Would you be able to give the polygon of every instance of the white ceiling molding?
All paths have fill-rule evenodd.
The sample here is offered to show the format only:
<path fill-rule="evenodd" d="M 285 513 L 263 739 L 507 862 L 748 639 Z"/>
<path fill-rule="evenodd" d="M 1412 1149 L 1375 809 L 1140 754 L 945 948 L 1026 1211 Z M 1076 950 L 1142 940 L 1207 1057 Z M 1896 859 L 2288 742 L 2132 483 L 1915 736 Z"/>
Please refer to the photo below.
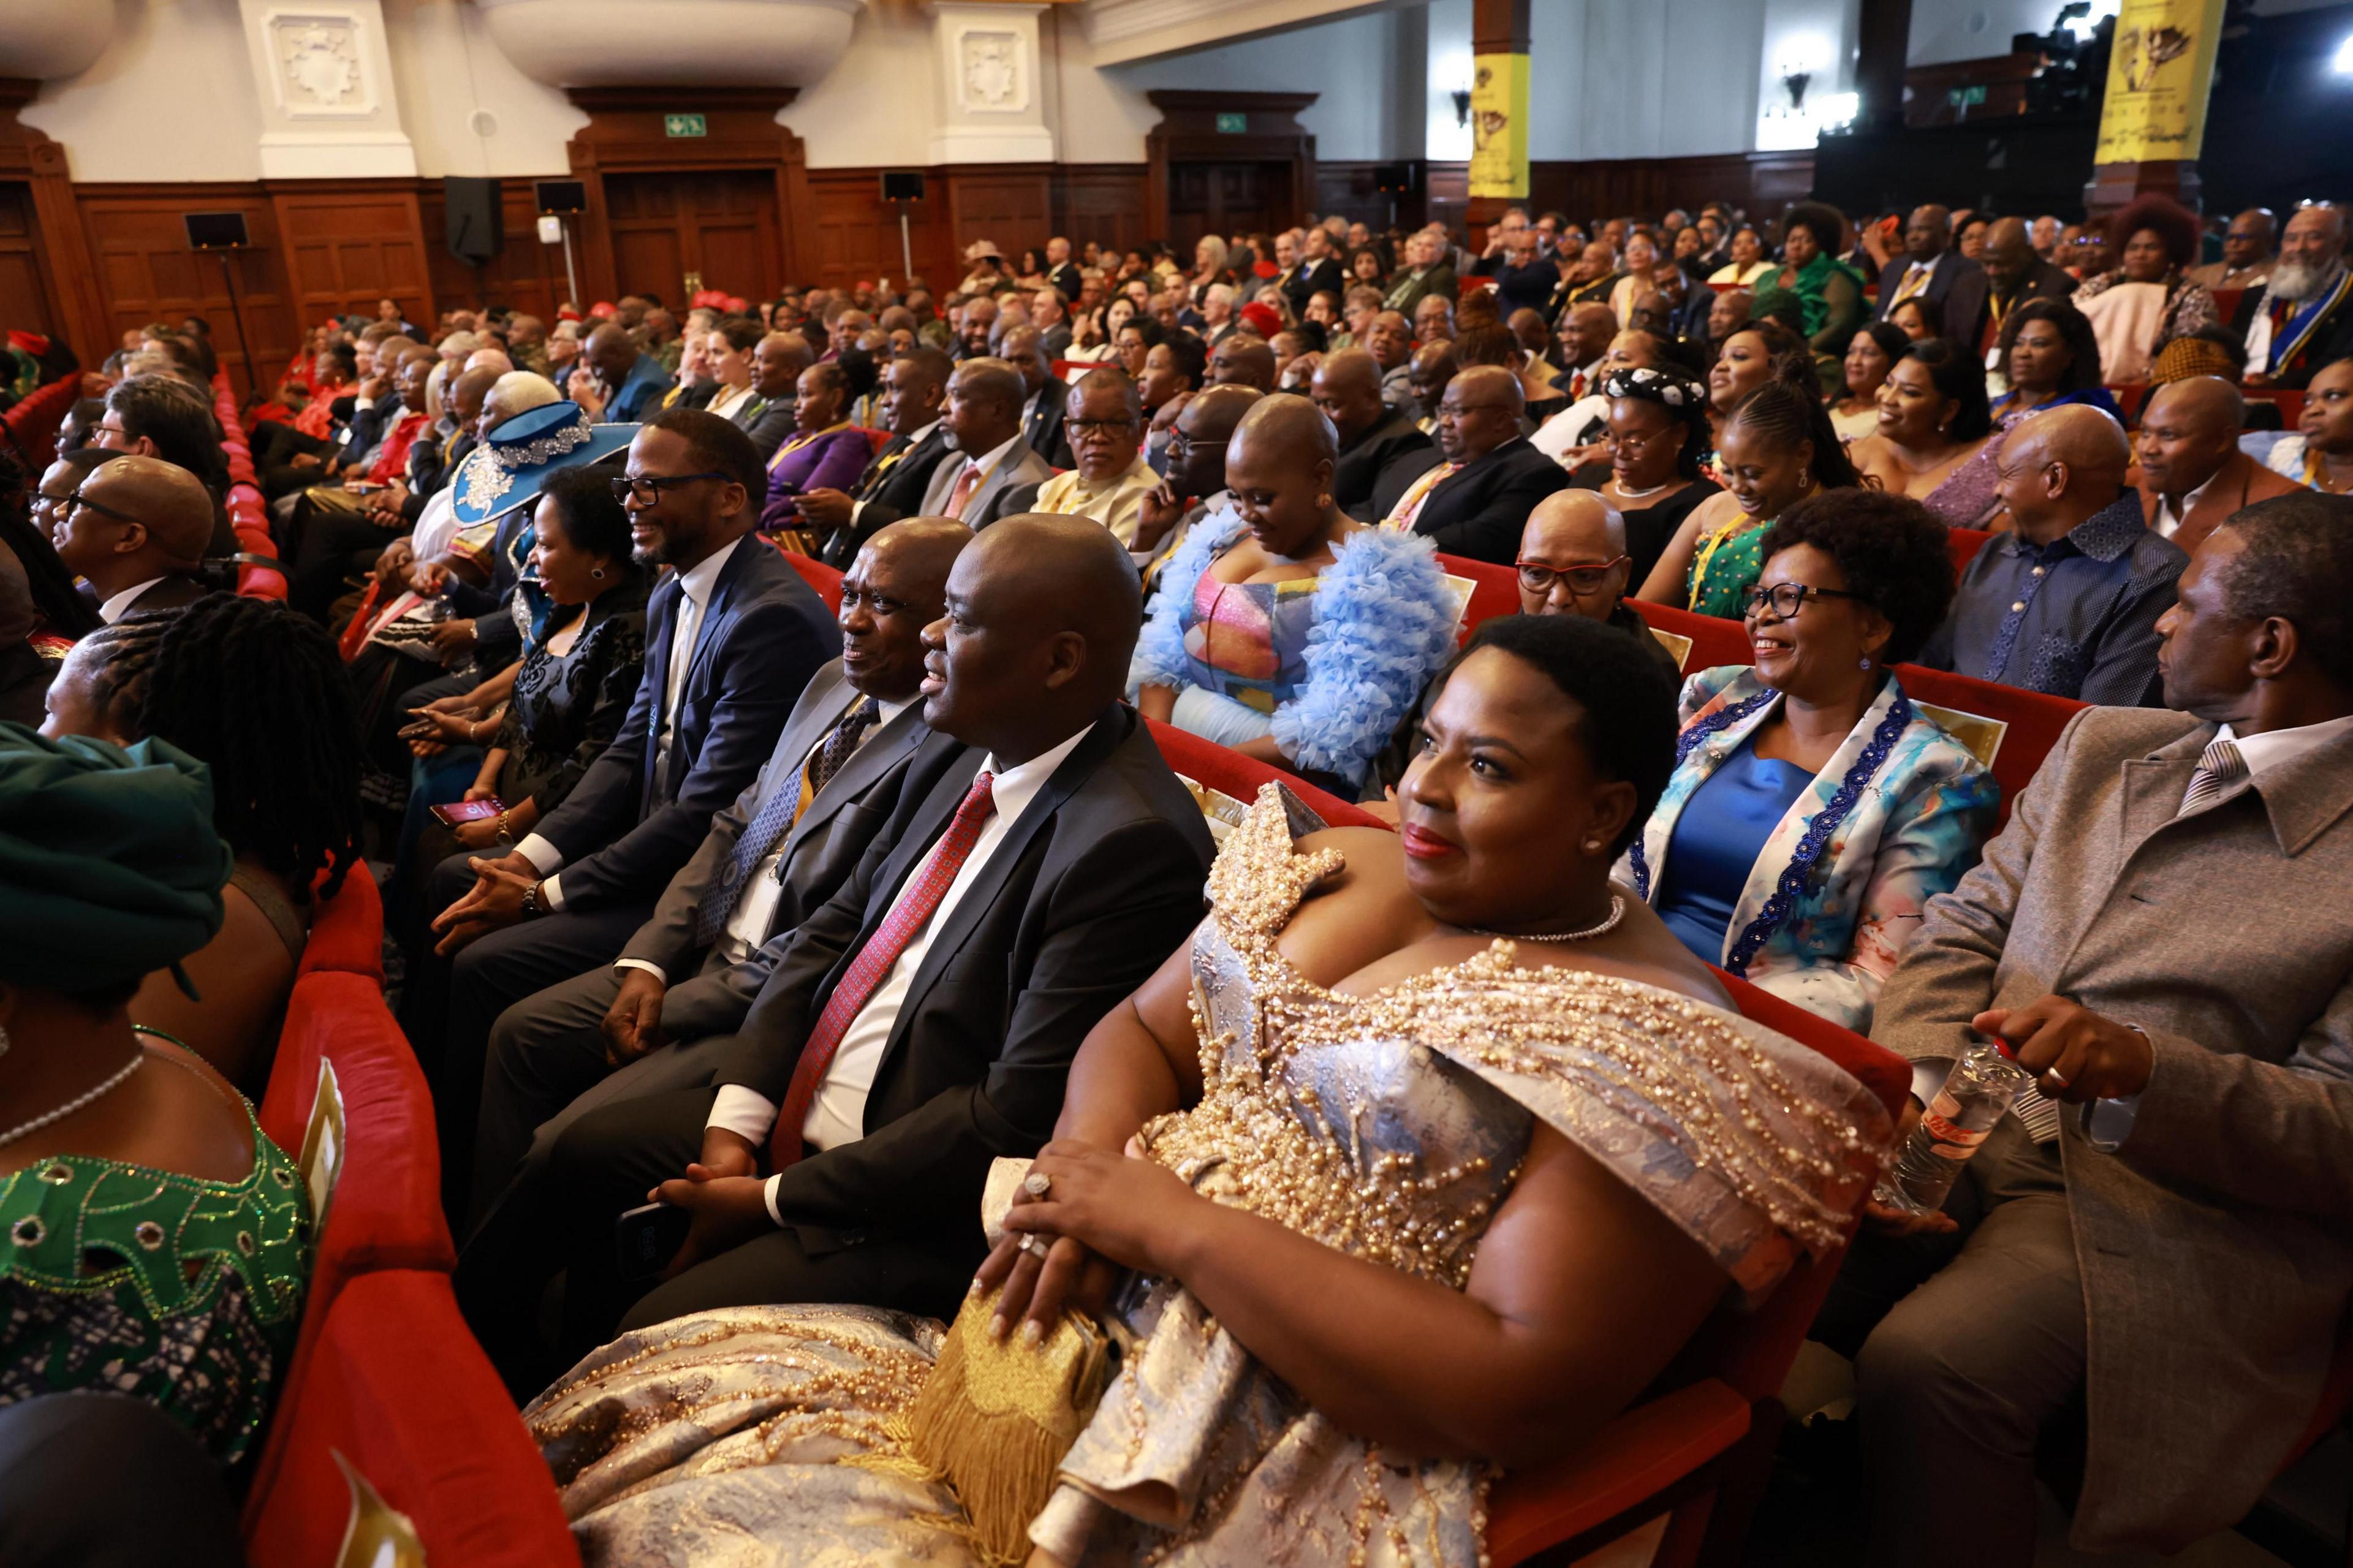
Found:
<path fill-rule="evenodd" d="M 1124 65 L 1352 16 L 1395 8 L 1409 0 L 1086 0 L 1078 11 L 1095 66 Z"/>
<path fill-rule="evenodd" d="M 854 20 L 865 0 L 474 0 L 492 40 L 521 71 L 545 85 L 561 88 L 657 86 L 809 87 L 823 78 L 848 51 Z"/>
<path fill-rule="evenodd" d="M 0 77 L 48 80 L 75 76 L 95 62 L 110 42 L 114 32 L 115 6 L 105 0 L 0 0 Z"/>

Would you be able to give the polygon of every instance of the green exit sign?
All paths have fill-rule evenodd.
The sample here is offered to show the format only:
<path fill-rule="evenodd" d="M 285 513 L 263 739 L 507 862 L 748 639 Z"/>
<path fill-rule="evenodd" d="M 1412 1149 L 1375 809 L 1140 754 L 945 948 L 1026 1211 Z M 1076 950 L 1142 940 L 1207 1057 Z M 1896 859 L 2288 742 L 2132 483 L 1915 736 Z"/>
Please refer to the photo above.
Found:
<path fill-rule="evenodd" d="M 1948 89 L 1947 100 L 1950 107 L 1964 108 L 1984 104 L 1987 100 L 1987 87 L 1981 83 Z"/>
<path fill-rule="evenodd" d="M 1248 132 L 1248 115 L 1243 112 L 1219 112 L 1215 117 L 1217 132 L 1223 134 L 1242 134 Z"/>
<path fill-rule="evenodd" d="M 672 138 L 693 138 L 707 136 L 707 121 L 703 113 L 671 113 L 664 116 L 665 134 Z"/>

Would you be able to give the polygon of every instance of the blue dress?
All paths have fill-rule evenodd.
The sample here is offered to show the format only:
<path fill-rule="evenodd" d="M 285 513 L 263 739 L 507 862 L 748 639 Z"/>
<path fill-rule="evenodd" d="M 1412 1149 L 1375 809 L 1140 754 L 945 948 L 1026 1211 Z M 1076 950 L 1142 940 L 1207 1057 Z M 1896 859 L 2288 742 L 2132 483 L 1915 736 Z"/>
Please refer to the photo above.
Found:
<path fill-rule="evenodd" d="M 1758 758 L 1746 742 L 1701 784 L 1678 819 L 1670 843 L 1666 880 L 1655 903 L 1656 911 L 1689 950 L 1707 963 L 1721 963 L 1732 916 L 1760 854 L 1792 805 L 1815 781 L 1815 774 L 1791 763 Z"/>

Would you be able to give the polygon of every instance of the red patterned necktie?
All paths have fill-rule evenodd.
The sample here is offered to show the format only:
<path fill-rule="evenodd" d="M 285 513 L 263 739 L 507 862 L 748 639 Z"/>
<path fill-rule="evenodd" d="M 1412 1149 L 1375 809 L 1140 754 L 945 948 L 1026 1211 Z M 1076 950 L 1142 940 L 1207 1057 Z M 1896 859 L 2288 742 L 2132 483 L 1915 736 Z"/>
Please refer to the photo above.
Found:
<path fill-rule="evenodd" d="M 964 470 L 955 482 L 946 510 L 946 516 L 959 519 L 981 479 L 982 471 L 977 460 L 968 460 Z"/>
<path fill-rule="evenodd" d="M 965 861 L 993 810 L 993 774 L 979 773 L 944 833 L 839 980 L 805 1044 L 770 1138 L 770 1169 L 778 1172 L 803 1157 L 802 1129 L 849 1026 L 881 985 L 910 942 L 925 928 Z"/>

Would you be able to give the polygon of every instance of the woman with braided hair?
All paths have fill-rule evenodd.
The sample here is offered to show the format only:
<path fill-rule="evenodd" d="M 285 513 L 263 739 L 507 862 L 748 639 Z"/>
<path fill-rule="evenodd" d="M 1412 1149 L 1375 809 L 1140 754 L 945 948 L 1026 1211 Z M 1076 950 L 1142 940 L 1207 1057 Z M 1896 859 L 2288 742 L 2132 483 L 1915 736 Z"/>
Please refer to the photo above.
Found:
<path fill-rule="evenodd" d="M 180 610 L 130 616 L 78 643 L 50 689 L 45 735 L 82 734 L 126 745 L 149 737 L 164 739 L 212 769 L 215 828 L 235 857 L 222 931 L 182 964 L 203 1000 L 189 998 L 168 974 L 151 975 L 132 1005 L 132 1018 L 178 1037 L 248 1092 L 263 1081 L 315 907 L 311 889 L 332 898 L 360 857 L 362 822 L 357 790 L 363 757 L 344 669 L 332 641 L 321 627 L 274 602 L 221 595 L 206 597 Z"/>

